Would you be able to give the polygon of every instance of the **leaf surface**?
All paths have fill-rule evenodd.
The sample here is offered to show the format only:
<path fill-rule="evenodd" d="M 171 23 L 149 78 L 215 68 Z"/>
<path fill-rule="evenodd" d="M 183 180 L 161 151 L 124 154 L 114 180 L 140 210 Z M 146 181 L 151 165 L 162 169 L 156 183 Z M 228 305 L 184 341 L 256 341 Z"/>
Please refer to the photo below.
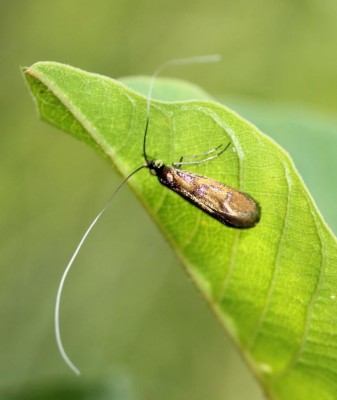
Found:
<path fill-rule="evenodd" d="M 337 265 L 336 239 L 324 222 L 304 184 L 288 155 L 277 144 L 231 110 L 215 102 L 199 99 L 206 97 L 201 90 L 174 82 L 167 100 L 195 97 L 200 100 L 172 102 L 153 100 L 151 104 L 147 151 L 151 158 L 163 160 L 167 165 L 179 160 L 182 155 L 200 154 L 231 141 L 231 147 L 222 156 L 203 164 L 188 169 L 248 193 L 260 203 L 262 210 L 261 221 L 254 229 L 237 230 L 224 226 L 164 187 L 145 168 L 130 179 L 129 184 L 170 243 L 191 277 L 223 325 L 233 338 L 270 397 L 277 399 L 332 399 L 337 397 L 337 275 L 335 269 Z M 119 82 L 111 79 L 57 63 L 40 62 L 25 70 L 25 77 L 36 100 L 41 118 L 92 146 L 115 166 L 124 177 L 143 163 L 142 146 L 146 117 L 146 98 Z M 123 80 L 129 85 L 146 91 L 146 81 L 141 78 Z M 165 101 L 165 82 L 158 80 L 159 97 Z"/>

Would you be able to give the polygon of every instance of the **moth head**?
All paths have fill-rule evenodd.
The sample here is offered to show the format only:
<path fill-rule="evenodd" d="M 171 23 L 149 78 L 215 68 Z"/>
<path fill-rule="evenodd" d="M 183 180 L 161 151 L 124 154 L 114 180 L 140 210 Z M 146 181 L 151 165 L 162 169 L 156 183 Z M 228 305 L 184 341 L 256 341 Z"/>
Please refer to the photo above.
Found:
<path fill-rule="evenodd" d="M 150 172 L 151 174 L 156 176 L 161 168 L 165 165 L 164 164 L 162 160 L 153 160 L 148 163 L 148 167 L 150 170 Z"/>

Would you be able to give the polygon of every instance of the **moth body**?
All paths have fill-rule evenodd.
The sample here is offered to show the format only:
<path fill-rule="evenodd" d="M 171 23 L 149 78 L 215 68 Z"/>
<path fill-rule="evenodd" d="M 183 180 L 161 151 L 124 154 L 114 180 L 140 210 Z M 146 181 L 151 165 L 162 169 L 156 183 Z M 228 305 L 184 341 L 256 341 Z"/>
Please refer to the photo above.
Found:
<path fill-rule="evenodd" d="M 222 223 L 230 227 L 239 228 L 249 228 L 253 227 L 259 222 L 260 216 L 260 208 L 257 202 L 253 198 L 246 194 L 217 181 L 203 176 L 166 165 L 158 161 L 150 161 L 147 165 L 152 174 L 156 175 L 160 183 L 172 190 L 191 203 Z"/>

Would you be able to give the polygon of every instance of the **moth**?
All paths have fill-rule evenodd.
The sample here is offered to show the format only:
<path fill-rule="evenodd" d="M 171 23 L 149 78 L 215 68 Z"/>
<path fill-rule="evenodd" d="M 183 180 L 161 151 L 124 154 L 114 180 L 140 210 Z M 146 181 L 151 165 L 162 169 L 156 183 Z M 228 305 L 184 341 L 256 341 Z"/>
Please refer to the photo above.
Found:
<path fill-rule="evenodd" d="M 230 227 L 237 228 L 252 228 L 260 221 L 260 206 L 253 198 L 246 194 L 215 180 L 190 172 L 179 169 L 175 167 L 166 166 L 159 160 L 150 162 L 147 166 L 153 174 L 157 176 L 160 183 L 172 190 L 191 203 L 220 222 Z"/>
<path fill-rule="evenodd" d="M 182 170 L 182 166 L 191 165 L 196 165 L 207 162 L 220 156 L 230 146 L 230 142 L 225 148 L 221 145 L 205 153 L 193 157 L 205 156 L 205 158 L 195 161 L 184 161 L 184 157 L 181 157 L 179 162 L 173 163 L 171 167 L 166 165 L 160 160 L 153 160 L 148 157 L 146 147 L 149 125 L 150 105 L 154 81 L 159 72 L 166 66 L 175 65 L 210 62 L 218 61 L 220 56 L 202 56 L 183 59 L 170 60 L 157 69 L 150 82 L 147 99 L 146 120 L 143 141 L 143 155 L 145 163 L 137 168 L 126 177 L 114 191 L 106 204 L 93 221 L 84 234 L 64 271 L 59 285 L 56 299 L 54 316 L 56 341 L 60 354 L 65 362 L 73 372 L 79 375 L 80 371 L 69 358 L 64 348 L 60 331 L 60 321 L 59 317 L 61 297 L 65 280 L 72 265 L 89 233 L 115 196 L 126 182 L 135 174 L 143 168 L 148 168 L 152 174 L 156 176 L 161 184 L 170 189 L 209 215 L 227 226 L 235 228 L 253 228 L 260 220 L 260 208 L 257 202 L 250 196 L 213 179 L 190 172 Z"/>

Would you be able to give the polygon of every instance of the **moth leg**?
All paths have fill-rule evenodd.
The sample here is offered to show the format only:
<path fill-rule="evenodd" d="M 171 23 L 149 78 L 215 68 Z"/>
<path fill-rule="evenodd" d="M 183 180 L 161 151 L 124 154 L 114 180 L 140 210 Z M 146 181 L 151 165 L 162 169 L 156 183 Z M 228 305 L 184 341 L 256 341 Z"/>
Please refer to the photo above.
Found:
<path fill-rule="evenodd" d="M 205 152 L 195 155 L 185 155 L 181 157 L 181 161 L 184 158 L 189 158 L 187 159 L 193 158 L 197 158 L 208 155 L 209 154 L 213 153 L 220 149 L 223 145 L 224 144 L 221 144 L 215 148 Z"/>
<path fill-rule="evenodd" d="M 181 165 L 182 165 L 186 164 L 183 162 L 184 156 L 181 156 L 179 161 L 178 163 L 174 163 L 172 164 L 174 168 L 179 169 L 181 169 Z"/>
<path fill-rule="evenodd" d="M 180 161 L 172 164 L 174 168 L 181 169 L 182 164 L 183 165 L 198 165 L 202 163 L 207 162 L 218 157 L 225 152 L 230 145 L 230 141 L 227 146 L 221 150 L 217 151 L 223 146 L 222 144 L 213 149 L 210 150 L 204 153 L 203 153 L 196 155 L 181 156 Z M 218 153 L 209 157 L 207 157 L 197 161 L 183 161 L 185 157 L 186 158 L 190 159 L 193 158 L 199 158 L 199 157 L 208 155 L 213 153 L 215 152 L 218 151 Z"/>

